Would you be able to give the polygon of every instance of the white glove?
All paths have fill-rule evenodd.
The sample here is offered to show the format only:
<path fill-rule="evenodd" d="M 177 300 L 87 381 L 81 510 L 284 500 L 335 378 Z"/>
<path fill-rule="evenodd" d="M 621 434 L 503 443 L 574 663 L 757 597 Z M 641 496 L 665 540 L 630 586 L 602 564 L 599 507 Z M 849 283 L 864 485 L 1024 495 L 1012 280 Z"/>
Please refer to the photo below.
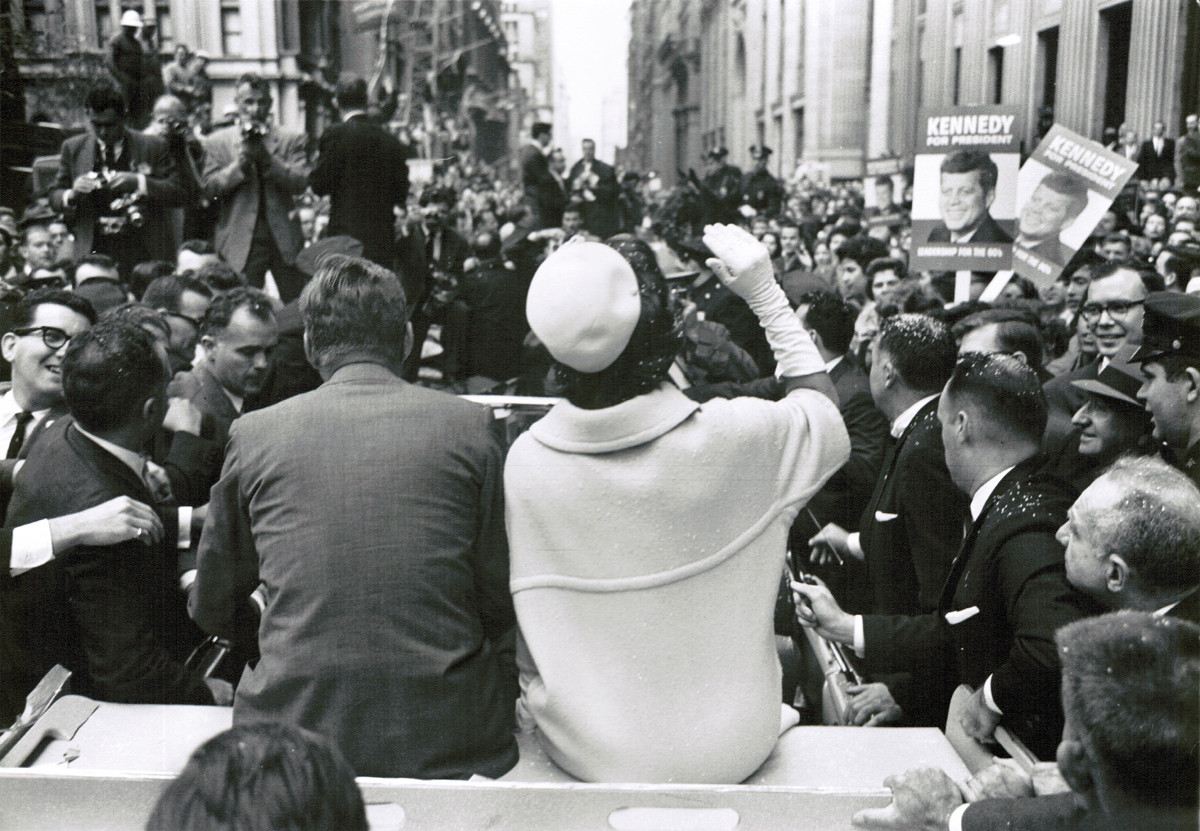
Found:
<path fill-rule="evenodd" d="M 800 324 L 776 280 L 766 247 L 745 230 L 735 225 L 710 225 L 705 228 L 703 240 L 718 258 L 709 258 L 706 263 L 729 289 L 743 298 L 760 321 L 777 362 L 777 375 L 784 378 L 795 378 L 824 371 L 824 362 L 808 334 Z"/>

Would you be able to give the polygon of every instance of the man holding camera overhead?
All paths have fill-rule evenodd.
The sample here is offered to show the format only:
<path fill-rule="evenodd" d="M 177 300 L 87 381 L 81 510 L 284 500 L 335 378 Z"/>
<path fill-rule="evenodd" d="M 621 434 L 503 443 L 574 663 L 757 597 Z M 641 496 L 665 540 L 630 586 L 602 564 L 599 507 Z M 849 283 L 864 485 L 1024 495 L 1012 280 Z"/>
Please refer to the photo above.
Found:
<path fill-rule="evenodd" d="M 292 197 L 306 190 L 308 170 L 304 135 L 271 126 L 269 119 L 272 103 L 269 83 L 261 75 L 245 74 L 236 83 L 237 123 L 211 134 L 205 143 L 206 156 L 202 179 L 203 196 L 217 203 L 219 212 L 214 241 L 215 248 L 229 266 L 244 274 L 250 285 L 262 289 L 267 271 L 271 272 L 280 297 L 285 303 L 297 298 L 307 278 L 293 263 L 303 247 L 303 236 L 297 219 L 292 214 Z"/>
<path fill-rule="evenodd" d="M 135 264 L 148 259 L 171 259 L 172 250 L 167 208 L 180 204 L 183 196 L 178 171 L 163 139 L 126 128 L 127 107 L 121 91 L 109 82 L 101 82 L 89 92 L 86 102 L 89 119 L 89 132 L 68 139 L 62 144 L 59 173 L 50 195 L 52 207 L 65 212 L 75 238 L 75 259 L 91 253 L 103 253 L 115 259 L 122 278 L 128 279 Z"/>

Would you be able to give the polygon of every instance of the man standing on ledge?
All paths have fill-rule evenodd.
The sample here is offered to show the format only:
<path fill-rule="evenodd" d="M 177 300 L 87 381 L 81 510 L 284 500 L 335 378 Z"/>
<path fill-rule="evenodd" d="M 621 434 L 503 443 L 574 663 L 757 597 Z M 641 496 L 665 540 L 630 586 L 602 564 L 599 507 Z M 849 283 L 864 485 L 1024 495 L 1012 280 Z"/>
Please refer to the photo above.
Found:
<path fill-rule="evenodd" d="M 215 250 L 234 270 L 243 273 L 250 285 L 262 289 L 266 272 L 270 270 L 281 298 L 286 304 L 298 296 L 306 278 L 293 264 L 304 243 L 298 221 L 292 217 L 292 197 L 307 188 L 308 174 L 304 135 L 272 127 L 269 122 L 272 100 L 268 82 L 261 75 L 243 75 L 236 83 L 237 123 L 213 134 L 205 143 L 205 163 L 202 179 L 203 195 L 219 204 L 219 216 L 215 233 Z"/>

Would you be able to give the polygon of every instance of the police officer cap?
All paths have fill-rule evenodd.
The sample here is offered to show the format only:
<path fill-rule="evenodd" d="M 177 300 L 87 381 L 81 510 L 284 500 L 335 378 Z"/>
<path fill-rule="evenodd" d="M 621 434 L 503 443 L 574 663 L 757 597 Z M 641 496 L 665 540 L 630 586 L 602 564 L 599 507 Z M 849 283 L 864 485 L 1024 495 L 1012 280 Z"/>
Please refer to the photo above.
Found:
<path fill-rule="evenodd" d="M 1157 292 L 1149 295 L 1145 300 L 1142 344 L 1132 357 L 1132 361 L 1139 363 L 1175 355 L 1191 359 L 1200 359 L 1200 296 L 1173 292 Z"/>

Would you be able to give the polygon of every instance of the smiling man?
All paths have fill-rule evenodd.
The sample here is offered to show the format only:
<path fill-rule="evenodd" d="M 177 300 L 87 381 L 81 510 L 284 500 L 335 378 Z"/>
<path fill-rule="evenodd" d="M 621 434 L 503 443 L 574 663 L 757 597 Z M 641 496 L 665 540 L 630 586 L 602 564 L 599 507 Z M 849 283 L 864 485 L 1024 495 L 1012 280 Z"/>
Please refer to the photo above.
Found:
<path fill-rule="evenodd" d="M 998 176 L 998 167 L 986 152 L 972 149 L 950 152 L 941 163 L 939 209 L 943 223 L 930 232 L 928 242 L 964 243 L 969 242 L 994 243 L 1009 243 L 1013 239 L 988 212 L 995 199 Z"/>
<path fill-rule="evenodd" d="M 1023 208 L 1019 217 L 1016 243 L 1042 258 L 1059 266 L 1065 265 L 1072 255 L 1073 249 L 1060 241 L 1060 233 L 1073 223 L 1087 206 L 1087 189 L 1082 180 L 1069 174 L 1053 171 L 1042 179 Z"/>

